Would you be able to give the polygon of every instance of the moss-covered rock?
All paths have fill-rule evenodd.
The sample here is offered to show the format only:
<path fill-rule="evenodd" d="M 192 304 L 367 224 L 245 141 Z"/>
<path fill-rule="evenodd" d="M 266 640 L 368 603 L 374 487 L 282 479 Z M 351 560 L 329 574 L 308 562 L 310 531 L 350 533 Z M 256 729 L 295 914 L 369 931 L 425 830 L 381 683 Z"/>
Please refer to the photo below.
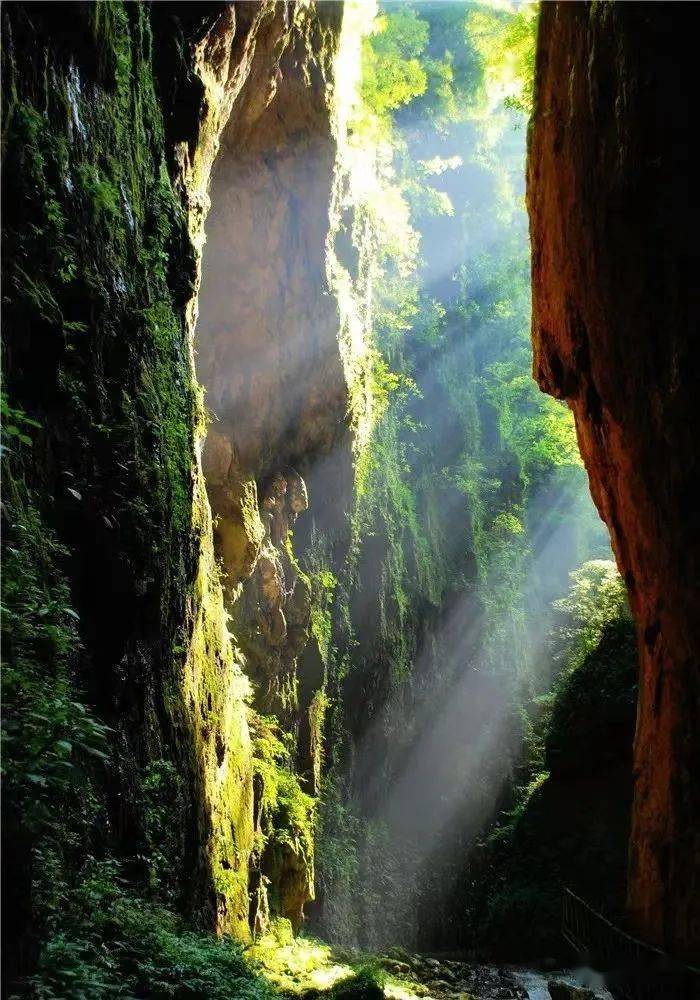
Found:
<path fill-rule="evenodd" d="M 19 626 L 12 656 L 19 677 L 5 690 L 7 725 L 30 731 L 24 690 L 36 683 L 38 713 L 58 704 L 91 704 L 95 719 L 111 728 L 107 769 L 90 772 L 92 809 L 70 819 L 62 797 L 36 768 L 23 767 L 19 742 L 8 744 L 7 804 L 17 821 L 11 838 L 24 844 L 25 863 L 16 870 L 25 904 L 12 928 L 22 941 L 30 918 L 40 930 L 39 904 L 45 895 L 45 874 L 33 863 L 47 843 L 72 846 L 55 852 L 62 881 L 77 877 L 86 848 L 125 854 L 129 878 L 207 924 L 245 936 L 248 931 L 248 862 L 253 844 L 253 773 L 245 705 L 248 689 L 228 629 L 198 453 L 204 411 L 193 371 L 192 332 L 207 178 L 219 131 L 234 95 L 229 73 L 233 26 L 230 10 L 216 7 L 173 23 L 143 3 L 17 4 L 3 11 L 3 319 L 5 383 L 14 412 L 31 421 L 33 444 L 12 442 L 5 479 L 18 485 L 6 499 L 7 537 L 15 537 L 19 561 L 4 577 L 10 595 L 32 578 L 35 593 L 46 593 L 44 619 L 54 638 L 23 653 Z M 199 90 L 196 113 L 184 131 L 170 98 Z M 72 786 L 77 769 L 66 736 L 67 715 L 56 730 L 65 758 L 63 783 Z M 56 821 L 32 824 L 46 789 Z M 180 56 L 169 64 L 169 87 L 157 75 L 175 43 Z M 23 964 L 21 947 L 9 949 Z M 33 611 L 19 605 L 29 624 Z"/>

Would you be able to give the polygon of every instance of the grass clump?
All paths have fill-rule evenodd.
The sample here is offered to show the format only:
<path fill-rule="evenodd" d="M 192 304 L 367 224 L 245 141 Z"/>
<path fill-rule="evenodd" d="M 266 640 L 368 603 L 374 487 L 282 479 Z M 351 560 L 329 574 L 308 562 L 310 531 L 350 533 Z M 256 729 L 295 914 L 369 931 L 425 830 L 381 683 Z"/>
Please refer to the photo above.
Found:
<path fill-rule="evenodd" d="M 269 932 L 252 946 L 247 953 L 281 992 L 311 1000 L 322 996 L 334 1000 L 379 1000 L 383 997 L 386 974 L 377 962 L 368 961 L 367 957 L 338 950 L 315 938 L 304 936 L 294 937 L 289 921 L 278 919 L 273 922 Z"/>
<path fill-rule="evenodd" d="M 349 976 L 335 983 L 327 995 L 333 1000 L 381 1000 L 384 996 L 384 988 L 386 976 L 381 967 L 374 963 L 369 963 L 359 967 Z"/>

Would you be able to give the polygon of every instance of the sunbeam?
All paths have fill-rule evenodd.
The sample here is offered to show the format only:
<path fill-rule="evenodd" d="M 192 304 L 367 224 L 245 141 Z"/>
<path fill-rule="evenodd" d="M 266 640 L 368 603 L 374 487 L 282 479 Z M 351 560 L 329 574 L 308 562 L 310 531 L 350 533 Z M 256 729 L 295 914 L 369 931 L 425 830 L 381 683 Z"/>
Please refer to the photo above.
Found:
<path fill-rule="evenodd" d="M 136 0 L 2 4 L 2 572 L 3 996 L 39 1000 L 184 997 L 199 1000 L 569 1000 L 643 995 L 693 997 L 698 934 L 697 631 L 693 310 L 690 306 L 692 65 L 680 5 L 511 0 Z"/>

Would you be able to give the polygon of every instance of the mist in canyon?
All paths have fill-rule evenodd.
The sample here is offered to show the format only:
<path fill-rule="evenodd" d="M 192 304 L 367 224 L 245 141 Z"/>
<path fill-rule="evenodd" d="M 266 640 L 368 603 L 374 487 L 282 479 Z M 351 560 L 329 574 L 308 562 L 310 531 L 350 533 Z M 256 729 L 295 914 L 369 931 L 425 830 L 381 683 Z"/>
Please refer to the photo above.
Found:
<path fill-rule="evenodd" d="M 483 846 L 546 771 L 526 745 L 548 712 L 538 704 L 575 658 L 576 640 L 562 641 L 571 572 L 596 559 L 599 575 L 615 577 L 607 535 L 593 507 L 567 409 L 539 395 L 531 380 L 529 250 L 524 194 L 526 128 L 534 57 L 535 8 L 497 10 L 470 3 L 388 4 L 375 11 L 364 4 L 346 7 L 331 114 L 319 96 L 319 80 L 301 88 L 289 61 L 281 64 L 268 105 L 255 94 L 230 117 L 213 170 L 194 351 L 211 423 L 202 458 L 230 611 L 258 710 L 297 735 L 296 765 L 306 791 L 319 796 L 315 902 L 307 903 L 314 928 L 340 942 L 374 949 L 395 944 L 448 948 L 469 937 L 471 869 Z M 282 911 L 300 925 L 300 910 Z M 309 883 L 292 898 L 298 908 Z M 338 354 L 338 307 L 343 350 Z M 342 119 L 347 134 L 333 137 Z"/>
<path fill-rule="evenodd" d="M 619 357 L 605 322 L 610 287 L 641 301 L 615 204 L 638 216 L 632 165 L 634 149 L 665 170 L 657 137 L 619 97 L 612 139 L 606 101 L 616 86 L 653 104 L 671 77 L 643 72 L 656 24 L 669 26 L 653 4 L 636 19 L 621 5 L 576 5 L 444 0 L 319 2 L 5 4 L 3 18 L 3 677 L 3 852 L 7 987 L 15 997 L 298 997 L 343 1000 L 542 996 L 587 985 L 605 997 L 603 979 L 565 971 L 574 959 L 599 960 L 562 920 L 562 902 L 624 949 L 600 968 L 624 967 L 626 946 L 692 956 L 692 899 L 654 837 L 670 816 L 687 820 L 687 837 L 668 841 L 668 857 L 688 855 L 696 827 L 688 775 L 690 718 L 674 670 L 693 655 L 668 626 L 685 593 L 660 550 L 681 535 L 656 530 L 674 491 L 655 479 L 648 449 L 628 437 L 644 388 L 633 376 L 615 396 Z M 587 173 L 613 207 L 587 228 L 588 190 L 580 166 L 597 144 L 576 144 L 597 129 L 610 138 Z M 655 424 L 677 382 L 656 386 L 645 354 Z M 658 736 L 660 763 L 640 745 L 640 731 Z M 618 273 L 605 255 L 607 232 L 619 239 Z M 681 777 L 666 787 L 659 775 L 670 760 Z M 607 30 L 630 48 L 617 60 Z M 666 573 L 669 613 L 657 582 Z"/>

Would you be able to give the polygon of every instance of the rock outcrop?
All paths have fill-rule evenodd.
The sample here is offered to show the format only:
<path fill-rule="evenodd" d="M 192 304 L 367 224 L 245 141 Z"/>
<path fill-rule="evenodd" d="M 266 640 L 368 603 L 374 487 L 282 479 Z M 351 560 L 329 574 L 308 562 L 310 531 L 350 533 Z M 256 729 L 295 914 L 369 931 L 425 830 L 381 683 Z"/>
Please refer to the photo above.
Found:
<path fill-rule="evenodd" d="M 537 60 L 535 110 L 529 149 L 528 192 L 532 242 L 534 374 L 544 390 L 566 400 L 572 409 L 594 499 L 608 527 L 636 620 L 641 667 L 634 759 L 635 780 L 628 897 L 630 915 L 638 933 L 679 953 L 696 956 L 700 947 L 700 667 L 700 523 L 697 516 L 698 439 L 695 393 L 698 385 L 697 306 L 693 294 L 697 210 L 692 197 L 690 156 L 694 66 L 690 54 L 691 21 L 679 5 L 548 3 L 542 7 Z"/>
<path fill-rule="evenodd" d="M 332 97 L 333 64 L 342 18 L 342 4 L 256 4 L 235 4 L 237 30 L 246 36 L 244 50 L 252 52 L 248 74 L 232 105 L 213 170 L 195 348 L 197 373 L 205 388 L 211 420 L 203 453 L 203 466 L 214 523 L 214 537 L 223 572 L 224 596 L 252 690 L 253 710 L 275 720 L 296 744 L 294 756 L 302 778 L 311 792 L 320 767 L 317 709 L 323 669 L 299 686 L 296 666 L 311 637 L 311 587 L 296 561 L 292 540 L 293 524 L 310 507 L 305 481 L 297 470 L 332 452 L 345 432 L 348 392 L 339 348 L 337 303 L 326 291 L 326 247 L 336 154 Z M 251 857 L 256 898 L 251 909 L 251 924 L 261 926 L 269 909 L 300 926 L 304 902 L 313 896 L 313 860 L 308 838 L 298 831 L 284 842 L 272 839 L 266 850 Z"/>

